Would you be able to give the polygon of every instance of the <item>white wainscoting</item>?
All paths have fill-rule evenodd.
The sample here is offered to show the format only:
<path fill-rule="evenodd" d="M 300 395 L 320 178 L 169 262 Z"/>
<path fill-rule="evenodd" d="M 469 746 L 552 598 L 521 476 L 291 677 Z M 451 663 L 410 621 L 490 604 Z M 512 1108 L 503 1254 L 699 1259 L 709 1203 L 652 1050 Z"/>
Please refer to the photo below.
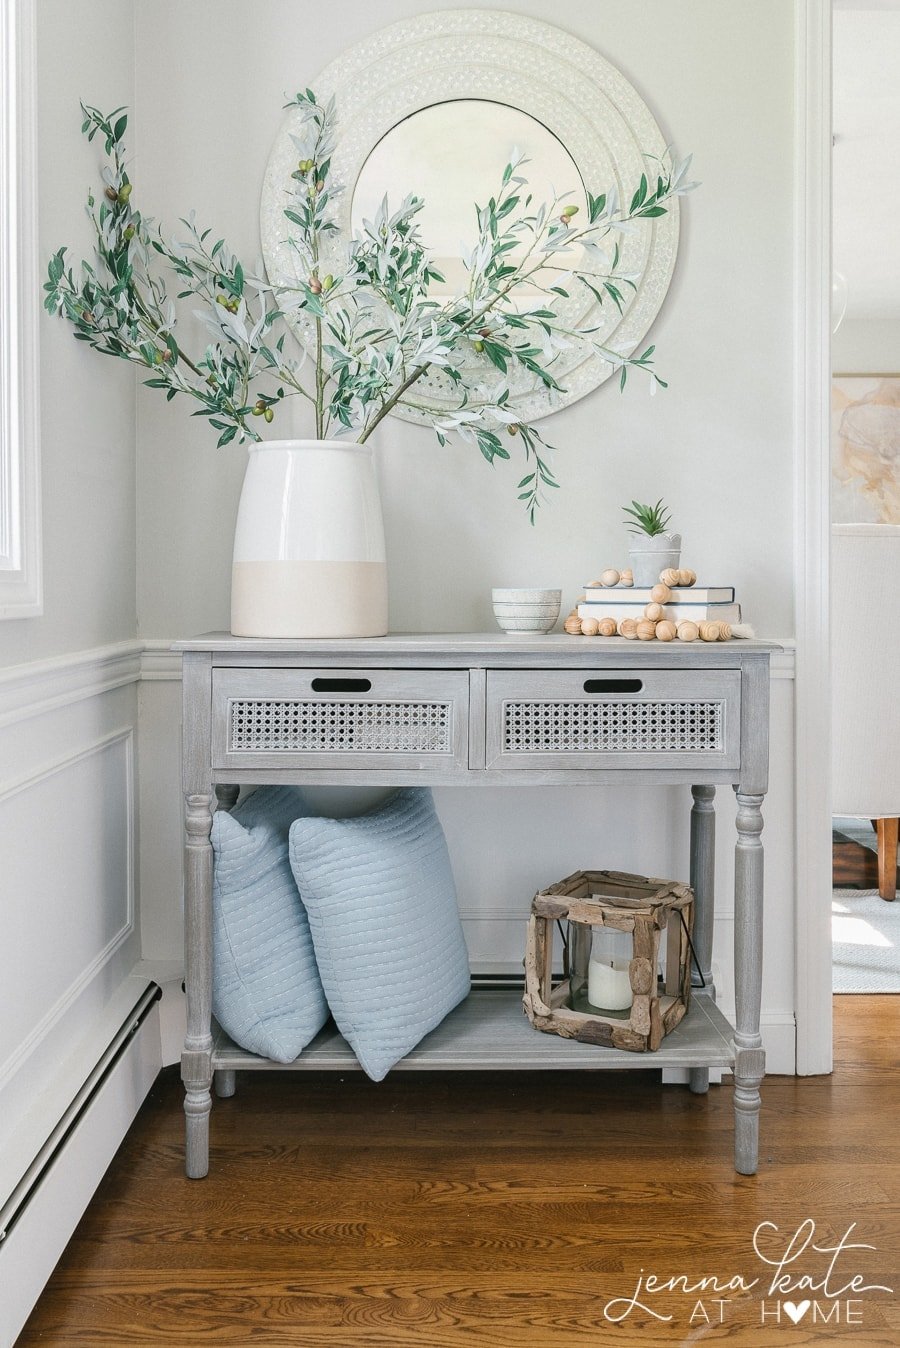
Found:
<path fill-rule="evenodd" d="M 9 668 L 0 672 L 0 885 L 3 925 L 0 962 L 0 1207 L 7 1201 L 111 1040 L 122 989 L 140 958 L 138 871 L 137 731 L 140 643 L 132 642 Z"/>

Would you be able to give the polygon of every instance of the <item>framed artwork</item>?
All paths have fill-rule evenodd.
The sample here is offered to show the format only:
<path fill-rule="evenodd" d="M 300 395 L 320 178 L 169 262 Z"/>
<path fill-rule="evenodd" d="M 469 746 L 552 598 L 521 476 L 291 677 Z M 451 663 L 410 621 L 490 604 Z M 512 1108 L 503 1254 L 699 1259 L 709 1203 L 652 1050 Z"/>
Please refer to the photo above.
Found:
<path fill-rule="evenodd" d="M 834 377 L 832 387 L 832 523 L 871 523 L 900 525 L 900 375 L 839 375 Z"/>

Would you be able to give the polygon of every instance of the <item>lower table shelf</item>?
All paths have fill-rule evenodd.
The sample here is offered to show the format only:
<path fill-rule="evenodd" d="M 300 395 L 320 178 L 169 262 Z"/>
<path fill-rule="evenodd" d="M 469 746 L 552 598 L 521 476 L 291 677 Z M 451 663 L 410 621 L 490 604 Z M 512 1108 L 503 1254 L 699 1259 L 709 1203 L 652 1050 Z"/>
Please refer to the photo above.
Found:
<path fill-rule="evenodd" d="M 476 990 L 392 1070 L 604 1070 L 678 1068 L 730 1068 L 734 1065 L 733 1029 L 709 996 L 700 992 L 692 996 L 690 1012 L 654 1053 L 634 1053 L 572 1042 L 534 1029 L 523 1014 L 520 991 Z M 330 1021 L 298 1058 L 289 1064 L 276 1063 L 239 1048 L 220 1030 L 215 1041 L 212 1064 L 216 1070 L 351 1070 L 359 1067 L 351 1048 Z"/>

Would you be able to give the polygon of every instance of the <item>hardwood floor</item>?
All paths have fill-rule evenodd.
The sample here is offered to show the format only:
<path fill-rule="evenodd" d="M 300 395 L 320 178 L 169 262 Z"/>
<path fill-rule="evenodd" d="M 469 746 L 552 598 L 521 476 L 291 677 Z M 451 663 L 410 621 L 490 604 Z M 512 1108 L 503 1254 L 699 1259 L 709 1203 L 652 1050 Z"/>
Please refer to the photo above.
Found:
<path fill-rule="evenodd" d="M 181 1093 L 174 1068 L 163 1073 L 120 1150 L 17 1345 L 309 1345 L 318 1348 L 559 1348 L 724 1342 L 743 1346 L 854 1341 L 867 1347 L 900 1343 L 900 1073 L 900 996 L 836 998 L 836 1072 L 831 1078 L 772 1078 L 764 1086 L 762 1163 L 756 1178 L 732 1171 L 732 1089 L 723 1085 L 698 1098 L 682 1087 L 661 1088 L 653 1073 L 610 1075 L 394 1075 L 377 1087 L 360 1076 L 239 1075 L 237 1096 L 214 1104 L 212 1170 L 204 1182 L 182 1178 Z M 815 1244 L 832 1247 L 855 1222 L 850 1240 L 876 1247 L 830 1255 L 804 1249 L 782 1273 L 795 1281 L 769 1294 L 775 1268 L 762 1263 L 751 1242 L 761 1222 L 761 1249 L 774 1259 L 806 1219 L 815 1223 Z M 617 1326 L 641 1274 L 660 1278 L 760 1280 L 750 1289 L 645 1292 Z M 895 1287 L 897 1292 L 858 1290 L 830 1295 L 852 1279 Z M 834 1257 L 828 1287 L 795 1286 L 803 1275 L 820 1283 Z"/>

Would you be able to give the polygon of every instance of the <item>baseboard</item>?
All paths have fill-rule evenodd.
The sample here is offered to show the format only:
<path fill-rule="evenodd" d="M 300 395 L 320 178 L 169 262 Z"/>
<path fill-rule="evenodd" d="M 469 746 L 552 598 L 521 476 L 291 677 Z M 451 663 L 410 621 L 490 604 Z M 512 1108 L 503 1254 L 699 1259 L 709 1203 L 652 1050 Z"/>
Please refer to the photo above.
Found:
<path fill-rule="evenodd" d="M 150 987 L 110 1048 L 107 1062 L 98 1066 L 97 1081 L 86 1083 L 83 1101 L 75 1102 L 68 1117 L 61 1120 L 56 1135 L 3 1213 L 0 1247 L 0 1346 L 11 1348 L 38 1299 L 55 1266 L 161 1067 L 159 1013 Z"/>

